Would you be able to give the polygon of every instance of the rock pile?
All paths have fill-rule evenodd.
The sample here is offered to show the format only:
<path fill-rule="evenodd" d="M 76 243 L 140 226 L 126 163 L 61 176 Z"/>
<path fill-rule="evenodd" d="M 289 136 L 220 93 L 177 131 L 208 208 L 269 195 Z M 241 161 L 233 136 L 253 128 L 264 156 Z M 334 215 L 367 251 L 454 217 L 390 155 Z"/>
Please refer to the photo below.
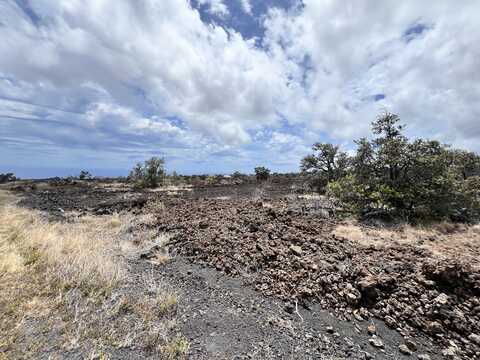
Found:
<path fill-rule="evenodd" d="M 333 310 L 340 318 L 365 320 L 372 316 L 383 319 L 388 326 L 400 330 L 406 337 L 420 331 L 439 341 L 452 356 L 468 358 L 480 357 L 480 272 L 460 259 L 437 259 L 427 250 L 408 245 L 392 245 L 386 248 L 366 247 L 332 235 L 334 221 L 294 211 L 286 198 L 268 202 L 245 200 L 198 200 L 166 199 L 165 210 L 157 215 L 157 230 L 173 233 L 172 248 L 195 261 L 204 263 L 226 273 L 243 277 L 265 295 L 276 296 L 288 302 L 297 301 L 307 307 L 311 301 L 320 302 L 324 307 Z M 406 343 L 401 352 L 414 352 Z"/>

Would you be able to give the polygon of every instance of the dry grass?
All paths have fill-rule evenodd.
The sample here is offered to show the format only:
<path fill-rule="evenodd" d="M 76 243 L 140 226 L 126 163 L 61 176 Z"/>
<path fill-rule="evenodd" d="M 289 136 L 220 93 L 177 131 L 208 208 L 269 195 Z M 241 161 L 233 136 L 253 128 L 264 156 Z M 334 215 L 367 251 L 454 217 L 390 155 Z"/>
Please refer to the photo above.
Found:
<path fill-rule="evenodd" d="M 478 264 L 480 256 L 480 225 L 469 226 L 460 224 L 440 223 L 427 226 L 416 226 L 404 225 L 393 228 L 367 227 L 355 222 L 346 222 L 339 225 L 333 230 L 333 234 L 338 237 L 344 238 L 357 243 L 363 246 L 388 247 L 394 245 L 409 245 L 427 249 L 435 256 L 440 257 L 461 257 L 472 261 L 473 264 Z"/>
<path fill-rule="evenodd" d="M 108 358 L 112 348 L 116 349 L 134 346 L 145 351 L 152 351 L 168 358 L 178 358 L 184 355 L 189 345 L 177 335 L 175 318 L 178 301 L 176 294 L 153 278 L 138 282 L 138 278 L 130 278 L 125 262 L 126 256 L 125 249 L 132 250 L 138 247 L 134 243 L 164 243 L 168 237 L 153 233 L 145 238 L 145 233 L 139 232 L 140 240 L 129 229 L 137 219 L 127 215 L 70 217 L 67 223 L 50 223 L 38 212 L 21 208 L 15 205 L 16 198 L 0 190 L 0 289 L 0 358 L 35 358 L 47 350 L 62 359 L 67 351 L 80 353 L 82 358 Z"/>
<path fill-rule="evenodd" d="M 184 338 L 180 336 L 170 341 L 161 347 L 161 351 L 164 356 L 168 359 L 174 359 L 183 358 L 186 354 L 189 348 L 189 342 Z"/>
<path fill-rule="evenodd" d="M 44 271 L 57 281 L 57 285 L 66 289 L 73 288 L 79 288 L 86 291 L 107 291 L 120 281 L 124 275 L 120 263 L 110 256 L 111 251 L 116 248 L 115 240 L 115 231 L 111 230 L 119 226 L 120 220 L 114 217 L 106 220 L 92 217 L 86 217 L 74 223 L 64 224 L 53 224 L 46 221 L 37 213 L 33 211 L 19 208 L 14 205 L 7 205 L 0 208 L 0 271 L 13 273 L 27 270 Z"/>
<path fill-rule="evenodd" d="M 90 299 L 97 303 L 105 299 L 124 278 L 125 272 L 121 261 L 111 255 L 116 246 L 115 239 L 119 225 L 119 219 L 112 217 L 107 219 L 83 218 L 73 223 L 55 224 L 49 223 L 38 212 L 20 208 L 15 205 L 16 199 L 10 194 L 0 191 L 0 280 L 2 284 L 0 291 L 0 353 L 11 354 L 12 358 L 23 357 L 26 353 L 34 354 L 40 351 L 47 341 L 45 334 L 49 332 L 55 314 L 62 317 L 69 313 L 66 311 L 73 294 Z M 17 352 L 22 347 L 21 357 Z"/>

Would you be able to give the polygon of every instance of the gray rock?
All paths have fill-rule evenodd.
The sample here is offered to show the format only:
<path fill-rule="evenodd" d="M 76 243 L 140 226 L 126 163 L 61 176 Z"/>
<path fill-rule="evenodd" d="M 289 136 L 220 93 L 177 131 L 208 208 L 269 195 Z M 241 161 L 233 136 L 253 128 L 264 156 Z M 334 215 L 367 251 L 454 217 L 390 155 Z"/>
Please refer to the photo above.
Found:
<path fill-rule="evenodd" d="M 415 343 L 411 340 L 407 340 L 406 339 L 405 344 L 412 352 L 415 352 L 417 349 L 417 347 Z"/>
<path fill-rule="evenodd" d="M 408 347 L 407 345 L 403 344 L 402 343 L 399 347 L 399 351 L 404 354 L 407 355 L 411 355 L 412 353 L 412 352 Z"/>
<path fill-rule="evenodd" d="M 302 254 L 302 248 L 300 246 L 292 245 L 290 247 L 290 251 L 294 254 L 298 256 L 301 256 Z"/>
<path fill-rule="evenodd" d="M 390 316 L 386 316 L 384 320 L 385 322 L 390 328 L 394 328 L 396 325 L 396 321 Z"/>
<path fill-rule="evenodd" d="M 447 304 L 449 300 L 449 296 L 443 293 L 439 294 L 434 300 L 434 302 L 438 305 L 445 305 Z"/>
<path fill-rule="evenodd" d="M 443 356 L 448 359 L 452 359 L 455 358 L 456 353 L 456 349 L 454 347 L 450 347 L 448 348 L 443 350 L 442 353 Z"/>
<path fill-rule="evenodd" d="M 427 326 L 428 331 L 433 334 L 439 334 L 444 332 L 444 328 L 443 327 L 439 322 L 434 321 L 428 323 Z"/>
<path fill-rule="evenodd" d="M 374 358 L 373 355 L 367 352 L 364 352 L 364 358 L 367 360 L 373 359 Z"/>
<path fill-rule="evenodd" d="M 358 299 L 356 295 L 352 293 L 349 293 L 346 295 L 347 301 L 350 304 L 356 304 L 358 301 Z"/>
<path fill-rule="evenodd" d="M 431 360 L 431 357 L 427 354 L 419 354 L 418 357 L 419 360 Z"/>
<path fill-rule="evenodd" d="M 376 336 L 375 335 L 371 338 L 370 337 L 369 342 L 373 347 L 380 348 L 384 348 L 384 345 L 382 340 Z"/>
<path fill-rule="evenodd" d="M 480 345 L 480 335 L 474 334 L 472 334 L 468 336 L 468 339 L 474 343 L 478 345 Z"/>

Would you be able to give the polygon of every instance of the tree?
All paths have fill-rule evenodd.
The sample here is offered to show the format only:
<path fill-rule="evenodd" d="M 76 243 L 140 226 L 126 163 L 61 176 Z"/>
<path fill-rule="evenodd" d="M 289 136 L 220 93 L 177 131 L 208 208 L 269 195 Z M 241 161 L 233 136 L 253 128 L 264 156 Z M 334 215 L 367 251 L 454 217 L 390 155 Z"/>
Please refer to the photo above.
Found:
<path fill-rule="evenodd" d="M 340 201 L 345 208 L 364 216 L 379 215 L 401 217 L 409 221 L 415 221 L 433 219 L 448 219 L 458 221 L 474 221 L 480 219 L 480 156 L 474 153 L 452 148 L 437 141 L 420 139 L 411 141 L 403 134 L 404 126 L 400 124 L 400 119 L 396 114 L 384 113 L 372 123 L 372 133 L 377 136 L 370 140 L 363 138 L 356 141 L 356 154 L 351 157 L 339 151 L 339 147 L 331 144 L 315 144 L 313 149 L 317 152 L 302 159 L 301 169 L 312 174 L 316 174 L 321 186 L 326 186 L 326 191 L 329 196 Z"/>
<path fill-rule="evenodd" d="M 317 191 L 321 192 L 329 182 L 337 180 L 345 175 L 350 161 L 347 154 L 344 152 L 339 150 L 339 147 L 328 143 L 315 143 L 312 147 L 314 154 L 309 155 L 302 159 L 301 164 L 301 171 L 313 175 L 312 178 L 311 185 L 318 190 Z"/>
<path fill-rule="evenodd" d="M 82 170 L 79 175 L 78 178 L 82 180 L 87 179 L 92 179 L 92 176 L 88 171 Z"/>
<path fill-rule="evenodd" d="M 0 183 L 12 182 L 18 180 L 14 174 L 12 173 L 6 173 L 4 174 L 0 174 Z"/>
<path fill-rule="evenodd" d="M 164 162 L 163 158 L 156 157 L 152 157 L 143 163 L 137 163 L 130 173 L 129 178 L 130 181 L 134 182 L 135 186 L 142 188 L 146 187 L 150 188 L 154 188 L 163 183 L 165 175 Z"/>
<path fill-rule="evenodd" d="M 261 181 L 262 182 L 268 180 L 268 179 L 270 176 L 270 171 L 268 168 L 264 167 L 256 167 L 254 170 L 257 181 Z"/>
<path fill-rule="evenodd" d="M 236 171 L 231 175 L 232 177 L 232 178 L 236 179 L 240 179 L 245 177 L 247 175 L 240 173 L 242 172 Z"/>

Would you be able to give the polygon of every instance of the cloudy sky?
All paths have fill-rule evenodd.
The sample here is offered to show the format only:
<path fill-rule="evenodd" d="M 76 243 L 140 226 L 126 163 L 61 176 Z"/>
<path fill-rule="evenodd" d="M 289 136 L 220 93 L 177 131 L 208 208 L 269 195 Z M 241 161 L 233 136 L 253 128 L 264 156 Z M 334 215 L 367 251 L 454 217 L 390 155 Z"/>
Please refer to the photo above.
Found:
<path fill-rule="evenodd" d="M 352 148 L 352 140 L 368 134 L 369 124 L 383 108 L 398 113 L 407 126 L 409 135 L 436 138 L 459 147 L 480 151 L 480 2 L 476 0 L 451 1 L 297 0 L 0 0 L 0 172 L 15 171 L 19 176 L 30 177 L 76 174 L 80 169 L 88 169 L 98 175 L 125 174 L 134 163 L 154 155 L 166 157 L 167 169 L 185 173 L 227 173 L 236 170 L 251 172 L 254 166 L 265 165 L 276 171 L 294 171 L 314 141 L 338 142 L 346 149 Z"/>

